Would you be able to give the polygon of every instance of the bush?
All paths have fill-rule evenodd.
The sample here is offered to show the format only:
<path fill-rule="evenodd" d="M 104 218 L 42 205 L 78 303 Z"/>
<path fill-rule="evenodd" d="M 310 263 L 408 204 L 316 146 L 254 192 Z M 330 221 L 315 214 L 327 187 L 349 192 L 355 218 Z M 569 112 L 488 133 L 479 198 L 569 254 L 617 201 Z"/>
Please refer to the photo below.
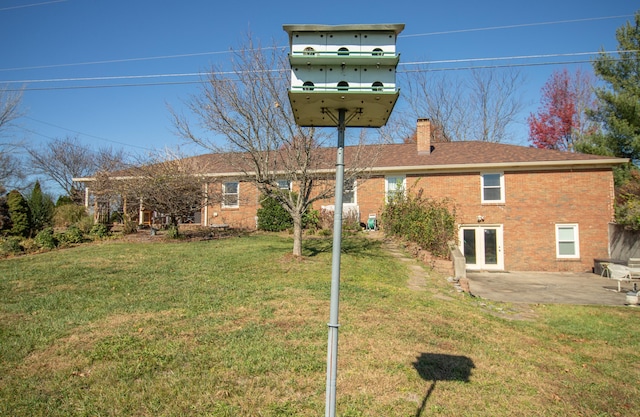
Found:
<path fill-rule="evenodd" d="M 342 218 L 342 228 L 343 232 L 353 232 L 363 230 L 360 223 L 359 212 L 352 210 L 344 210 Z M 334 211 L 323 209 L 318 216 L 318 223 L 324 235 L 330 235 L 333 233 L 334 221 Z"/>
<path fill-rule="evenodd" d="M 104 238 L 110 235 L 110 230 L 108 226 L 104 224 L 100 223 L 95 223 L 91 228 L 89 232 L 89 234 L 95 237 L 100 238 Z"/>
<path fill-rule="evenodd" d="M 23 249 L 20 243 L 21 242 L 21 238 L 17 236 L 12 236 L 5 238 L 0 238 L 0 256 L 6 256 L 14 254 L 19 254 L 23 252 Z"/>
<path fill-rule="evenodd" d="M 75 226 L 70 226 L 65 232 L 61 233 L 56 236 L 58 241 L 63 245 L 72 244 L 82 243 L 84 241 L 84 237 L 83 233 L 79 228 Z"/>
<path fill-rule="evenodd" d="M 258 225 L 258 229 L 261 230 L 275 232 L 280 232 L 289 229 L 293 227 L 293 220 L 291 216 L 282 206 L 277 200 L 271 197 L 263 197 L 261 201 L 261 208 L 257 209 Z"/>
<path fill-rule="evenodd" d="M 178 226 L 172 224 L 172 225 L 169 226 L 167 230 L 167 237 L 173 239 L 177 239 L 181 236 L 180 235 Z"/>
<path fill-rule="evenodd" d="M 13 190 L 8 194 L 6 199 L 10 218 L 11 219 L 12 227 L 9 232 L 11 235 L 23 237 L 27 237 L 30 235 L 32 227 L 31 212 L 27 201 L 18 190 Z"/>
<path fill-rule="evenodd" d="M 55 227 L 65 228 L 70 226 L 79 222 L 83 219 L 88 219 L 92 222 L 89 217 L 84 206 L 73 204 L 66 204 L 56 207 L 54 217 L 54 223 Z"/>
<path fill-rule="evenodd" d="M 54 235 L 53 229 L 50 227 L 48 227 L 39 232 L 36 236 L 34 240 L 36 244 L 39 248 L 46 249 L 55 249 L 58 243 Z"/>
<path fill-rule="evenodd" d="M 416 195 L 399 195 L 387 203 L 381 216 L 382 225 L 386 234 L 400 237 L 415 243 L 435 256 L 448 257 L 449 253 L 448 243 L 456 238 L 456 229 L 455 210 L 449 211 L 450 202 L 445 199 L 441 200 L 427 199 L 422 199 L 422 189 Z"/>

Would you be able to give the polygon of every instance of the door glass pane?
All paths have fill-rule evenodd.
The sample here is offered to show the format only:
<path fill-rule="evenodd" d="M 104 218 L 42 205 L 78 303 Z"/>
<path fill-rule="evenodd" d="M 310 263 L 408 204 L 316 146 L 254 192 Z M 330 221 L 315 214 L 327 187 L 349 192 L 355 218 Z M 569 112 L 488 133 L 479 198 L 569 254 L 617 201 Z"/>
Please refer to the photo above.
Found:
<path fill-rule="evenodd" d="M 466 259 L 466 264 L 476 264 L 476 252 L 475 229 L 463 229 L 463 239 L 464 255 Z"/>
<path fill-rule="evenodd" d="M 484 246 L 485 264 L 496 265 L 498 260 L 497 253 L 497 229 L 484 229 Z"/>

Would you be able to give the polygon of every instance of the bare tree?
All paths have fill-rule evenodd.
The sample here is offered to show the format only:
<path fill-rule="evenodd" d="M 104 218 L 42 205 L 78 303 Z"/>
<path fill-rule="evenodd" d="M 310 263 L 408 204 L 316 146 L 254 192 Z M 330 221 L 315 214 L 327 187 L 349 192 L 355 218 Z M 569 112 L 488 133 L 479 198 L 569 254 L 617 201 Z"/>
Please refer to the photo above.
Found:
<path fill-rule="evenodd" d="M 220 135 L 226 140 L 223 146 L 218 145 L 215 137 L 203 137 L 195 132 L 187 118 L 172 111 L 177 132 L 183 137 L 211 151 L 228 153 L 228 160 L 246 180 L 252 182 L 263 195 L 276 199 L 292 217 L 294 226 L 293 254 L 300 257 L 302 253 L 302 217 L 315 201 L 326 199 L 334 195 L 335 185 L 328 176 L 330 168 L 336 166 L 328 160 L 325 144 L 326 137 L 320 130 L 299 127 L 295 123 L 287 95 L 290 71 L 283 49 L 279 47 L 263 48 L 249 37 L 244 46 L 234 52 L 231 62 L 231 71 L 223 72 L 218 68 L 212 68 L 208 78 L 203 81 L 200 93 L 191 97 L 186 103 L 189 110 L 195 115 L 201 129 L 210 133 Z M 349 179 L 363 174 L 375 156 L 365 151 L 365 147 L 356 147 L 350 150 L 350 162 L 345 178 Z M 291 182 L 294 192 L 282 191 L 281 180 Z"/>
<path fill-rule="evenodd" d="M 21 92 L 11 92 L 4 88 L 0 90 L 0 186 L 7 185 L 10 180 L 20 180 L 23 176 L 21 172 L 19 160 L 15 156 L 14 150 L 17 148 L 17 144 L 7 139 L 7 133 L 15 120 L 22 116 L 20 109 L 20 105 L 22 96 Z"/>
<path fill-rule="evenodd" d="M 508 140 L 509 128 L 516 120 L 523 107 L 522 101 L 518 93 L 518 87 L 523 83 L 519 72 L 511 70 L 492 70 L 482 69 L 472 70 L 469 77 L 431 72 L 426 67 L 405 73 L 405 99 L 411 116 L 404 119 L 411 120 L 427 116 L 441 133 L 440 141 L 451 141 L 472 140 L 494 142 L 502 142 Z M 409 136 L 406 131 L 409 127 L 404 130 L 405 136 Z"/>
<path fill-rule="evenodd" d="M 130 221 L 132 213 L 136 211 L 140 201 L 145 209 L 153 211 L 169 219 L 169 224 L 177 229 L 180 223 L 186 221 L 209 202 L 219 201 L 220 193 L 209 193 L 211 179 L 200 174 L 207 171 L 206 160 L 199 158 L 189 158 L 167 149 L 165 152 L 151 155 L 143 160 L 139 160 L 129 168 L 122 171 L 101 171 L 94 177 L 94 181 L 91 186 L 99 206 L 108 206 L 111 201 L 118 199 L 123 200 L 124 206 L 125 222 Z M 218 190 L 215 186 L 210 188 Z"/>
<path fill-rule="evenodd" d="M 104 171 L 109 172 L 125 168 L 127 166 L 126 161 L 128 157 L 124 151 L 111 148 L 102 148 L 95 150 L 81 143 L 77 137 L 72 137 L 56 138 L 41 147 L 26 147 L 32 169 L 35 174 L 41 175 L 57 184 L 61 188 L 71 197 L 77 199 L 81 198 L 79 193 L 84 189 L 84 184 L 72 179 L 86 177 L 95 173 Z"/>

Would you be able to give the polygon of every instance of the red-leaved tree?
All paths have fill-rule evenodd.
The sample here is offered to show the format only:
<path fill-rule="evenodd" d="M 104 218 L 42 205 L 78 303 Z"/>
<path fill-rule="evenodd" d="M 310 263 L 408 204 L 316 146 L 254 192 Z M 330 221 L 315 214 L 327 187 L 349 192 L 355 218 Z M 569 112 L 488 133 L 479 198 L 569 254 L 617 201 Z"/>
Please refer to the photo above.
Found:
<path fill-rule="evenodd" d="M 568 151 L 573 151 L 577 141 L 587 133 L 592 131 L 595 127 L 586 120 L 586 108 L 593 108 L 595 102 L 593 97 L 592 78 L 590 74 L 577 71 L 573 76 L 565 69 L 554 72 L 542 89 L 541 106 L 537 114 L 531 114 L 528 119 L 529 129 L 529 139 L 533 145 L 539 148 L 554 149 Z"/>

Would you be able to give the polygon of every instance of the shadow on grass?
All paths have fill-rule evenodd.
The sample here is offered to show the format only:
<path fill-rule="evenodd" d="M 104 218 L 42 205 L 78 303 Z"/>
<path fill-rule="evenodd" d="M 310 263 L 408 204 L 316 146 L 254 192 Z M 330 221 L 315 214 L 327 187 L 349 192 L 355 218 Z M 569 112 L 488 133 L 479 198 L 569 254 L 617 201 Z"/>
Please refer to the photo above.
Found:
<path fill-rule="evenodd" d="M 419 407 L 416 412 L 415 417 L 420 417 L 425 409 L 428 400 L 435 388 L 438 381 L 454 381 L 469 382 L 472 370 L 475 366 L 472 360 L 465 356 L 450 355 L 444 354 L 422 353 L 413 364 L 414 367 L 420 376 L 427 381 L 432 381 Z"/>
<path fill-rule="evenodd" d="M 359 237 L 343 236 L 341 244 L 341 254 L 360 254 L 366 256 L 370 255 L 375 257 L 375 252 L 379 250 L 381 246 L 381 242 L 376 240 L 363 237 Z M 331 253 L 332 249 L 333 241 L 331 237 L 325 238 L 308 238 L 303 240 L 303 256 L 313 257 L 323 253 Z"/>

